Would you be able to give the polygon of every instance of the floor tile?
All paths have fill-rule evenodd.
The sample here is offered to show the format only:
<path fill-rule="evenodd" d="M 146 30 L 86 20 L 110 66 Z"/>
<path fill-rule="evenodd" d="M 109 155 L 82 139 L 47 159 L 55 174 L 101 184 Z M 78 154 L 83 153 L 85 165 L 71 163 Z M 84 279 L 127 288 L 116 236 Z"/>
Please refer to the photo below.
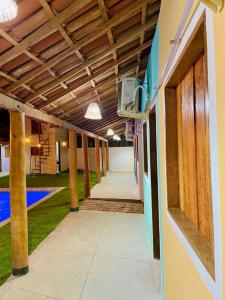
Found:
<path fill-rule="evenodd" d="M 98 244 L 100 238 L 101 232 L 101 228 L 82 226 L 82 223 L 80 227 L 73 226 L 72 228 L 60 231 L 60 234 L 57 235 L 51 243 L 50 248 L 58 249 L 73 250 L 74 250 L 87 253 L 94 253 Z"/>
<path fill-rule="evenodd" d="M 149 243 L 146 237 L 143 233 L 138 232 L 134 232 L 128 229 L 126 230 L 104 229 L 101 239 L 100 243 L 97 250 L 97 254 L 112 256 L 124 258 L 130 258 L 138 260 L 147 261 L 151 260 L 150 254 L 150 250 Z"/>
<path fill-rule="evenodd" d="M 133 173 L 125 172 L 107 172 L 107 176 L 102 178 L 102 180 L 100 184 L 95 185 L 93 189 L 91 191 L 91 198 L 105 198 L 126 199 L 134 199 L 139 200 L 140 196 L 137 183 L 135 177 Z"/>
<path fill-rule="evenodd" d="M 132 260 L 121 259 L 110 257 L 96 256 L 94 260 L 82 295 L 81 300 L 127 300 L 125 299 L 134 300 L 160 300 L 161 295 L 154 286 L 154 282 L 151 265 L 145 263 Z"/>
<path fill-rule="evenodd" d="M 143 214 L 117 213 L 109 213 L 108 217 L 105 223 L 105 228 L 118 230 L 123 229 L 128 229 L 133 231 L 134 232 L 144 232 L 146 235 L 146 226 L 145 219 Z"/>
<path fill-rule="evenodd" d="M 45 300 L 58 299 L 56 298 L 49 297 L 42 295 L 38 294 L 23 290 L 15 288 L 11 288 L 7 294 L 1 299 L 4 300 Z"/>
<path fill-rule="evenodd" d="M 42 255 L 32 266 L 29 273 L 25 276 L 18 278 L 14 285 L 14 287 L 25 289 L 37 293 L 47 295 L 53 297 L 67 300 L 68 299 L 74 300 L 79 298 L 87 273 L 93 257 L 89 255 L 73 251 L 58 250 L 54 249 L 50 249 Z"/>

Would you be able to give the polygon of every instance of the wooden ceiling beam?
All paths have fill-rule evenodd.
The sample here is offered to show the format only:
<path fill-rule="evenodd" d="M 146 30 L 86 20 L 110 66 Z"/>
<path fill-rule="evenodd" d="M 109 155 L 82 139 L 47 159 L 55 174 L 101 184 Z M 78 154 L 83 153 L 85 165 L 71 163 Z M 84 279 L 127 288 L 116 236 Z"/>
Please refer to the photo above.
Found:
<path fill-rule="evenodd" d="M 89 67 L 93 64 L 99 61 L 103 58 L 108 56 L 111 52 L 114 49 L 122 47 L 124 45 L 141 34 L 142 32 L 147 30 L 153 23 L 148 23 L 144 26 L 141 26 L 136 30 L 120 40 L 118 40 L 115 44 L 105 51 L 97 55 L 93 58 L 84 63 L 76 68 L 69 71 L 56 80 L 54 80 L 40 88 L 34 93 L 26 99 L 30 101 L 33 99 L 53 88 L 59 84 L 59 83 L 67 80 L 77 74 L 78 74 L 84 70 L 84 68 Z M 7 88 L 6 87 L 6 92 L 10 92 L 13 91 L 16 86 L 17 85 L 12 85 Z M 155 26 L 155 24 L 151 26 Z"/>
<path fill-rule="evenodd" d="M 55 65 L 70 55 L 75 51 L 78 50 L 93 41 L 97 38 L 101 36 L 111 28 L 117 25 L 125 19 L 130 16 L 137 12 L 141 7 L 150 1 L 148 0 L 137 0 L 121 12 L 117 14 L 117 16 L 113 18 L 109 21 L 107 26 L 99 29 L 95 35 L 89 35 L 80 41 L 76 43 L 77 44 L 66 49 L 51 59 L 42 66 L 22 77 L 19 81 L 19 83 L 15 83 L 11 84 L 7 90 L 8 92 L 14 90 L 23 84 L 28 82 L 49 68 Z M 48 22 L 36 31 L 30 36 L 22 41 L 19 45 L 24 44 L 23 49 L 27 48 L 32 46 L 32 43 L 37 42 L 35 37 L 38 33 L 38 40 L 44 37 L 42 33 L 43 26 L 46 28 L 49 22 L 53 22 L 53 18 L 52 20 Z M 11 51 L 15 52 L 16 56 L 20 54 L 17 46 L 3 54 L 0 59 L 0 65 L 12 59 Z M 84 6 L 86 2 L 90 2 L 90 0 L 84 0 Z M 55 18 L 61 15 L 62 14 L 58 14 Z M 54 25 L 54 31 L 57 29 Z M 79 0 L 79 4 L 83 2 Z M 69 6 L 66 10 L 70 8 Z M 75 4 L 78 2 L 77 0 Z"/>
<path fill-rule="evenodd" d="M 65 104 L 61 106 L 55 108 L 54 111 L 51 111 L 51 115 L 52 114 L 58 110 L 59 111 L 59 115 L 55 115 L 62 117 L 69 115 L 66 119 L 66 120 L 70 121 L 74 119 L 70 117 L 72 114 L 80 109 L 78 105 L 74 106 L 74 102 L 71 98 L 71 100 L 72 101 L 65 105 Z M 121 78 L 125 76 L 128 76 L 132 74 L 135 74 L 136 65 L 129 67 L 117 76 L 116 75 L 102 82 L 98 86 L 98 88 L 100 88 L 106 85 L 111 81 L 115 79 L 115 77 Z M 85 100 L 86 98 L 89 93 L 91 98 L 91 91 L 88 91 L 87 94 L 82 97 L 79 98 L 80 104 L 81 106 L 86 105 L 92 100 Z M 110 94 L 115 90 L 116 92 L 116 88 L 117 87 L 113 86 L 100 94 L 100 97 L 104 97 L 105 96 L 109 93 Z M 62 108 L 64 112 L 61 111 Z M 101 101 L 104 102 L 104 99 Z M 80 102 L 83 101 L 85 102 Z"/>
<path fill-rule="evenodd" d="M 0 66 L 1 66 L 12 59 L 24 52 L 24 50 L 28 49 L 35 44 L 44 38 L 48 36 L 58 30 L 58 28 L 55 24 L 62 23 L 67 19 L 78 11 L 86 5 L 92 1 L 90 0 L 76 0 L 76 1 L 66 8 L 60 13 L 43 25 L 30 35 L 24 39 L 12 48 L 0 56 Z"/>
<path fill-rule="evenodd" d="M 102 82 L 98 84 L 98 88 L 100 88 L 106 85 L 117 78 L 119 79 L 130 75 L 135 74 L 135 70 L 138 64 L 139 63 L 137 63 L 128 67 L 120 72 L 119 75 L 115 75 L 112 77 L 107 78 L 107 79 Z M 79 109 L 78 105 L 77 104 L 74 108 L 74 102 L 73 104 L 71 99 L 71 102 L 68 103 L 68 107 L 66 103 L 66 105 L 59 106 L 59 109 L 62 108 L 64 109 L 66 115 L 67 114 L 69 113 L 70 115 Z M 82 100 L 84 101 L 84 105 L 87 105 L 91 100 L 87 99 L 87 95 L 89 94 L 90 94 L 90 98 L 91 96 L 92 90 L 88 90 L 86 95 L 83 95 L 85 96 L 79 98 L 79 99 L 81 106 L 83 102 L 81 102 Z M 116 93 L 116 86 L 113 86 L 108 89 L 100 94 L 100 97 L 104 97 L 109 91 L 110 94 L 115 90 Z M 141 72 L 140 70 L 140 74 L 141 74 L 146 70 L 142 70 Z M 57 108 L 55 108 L 54 112 L 57 111 Z M 146 56 L 146 60 L 147 62 L 147 58 Z M 87 101 L 85 100 L 86 98 L 87 100 Z"/>
<path fill-rule="evenodd" d="M 69 93 L 74 91 L 78 89 L 87 84 L 90 80 L 90 79 L 94 80 L 98 79 L 99 76 L 102 76 L 102 74 L 106 73 L 111 69 L 115 67 L 115 65 L 118 65 L 127 60 L 131 57 L 135 55 L 146 48 L 150 47 L 151 45 L 151 41 L 143 44 L 142 46 L 135 49 L 128 53 L 122 57 L 116 62 L 111 64 L 111 67 L 109 66 L 103 70 L 100 71 L 93 76 L 90 77 L 86 79 L 82 80 L 81 79 L 79 83 L 76 82 L 71 84 L 70 85 L 67 90 L 64 91 L 60 93 L 60 94 L 45 102 L 44 102 L 37 107 L 40 109 L 41 109 L 47 106 L 53 102 L 68 94 Z M 24 101 L 26 102 L 24 103 L 29 102 L 29 99 L 28 99 Z"/>
<path fill-rule="evenodd" d="M 74 44 L 72 40 L 65 30 L 61 24 L 56 24 L 56 27 L 57 25 L 59 31 L 62 35 L 69 46 L 74 46 Z M 50 7 L 47 1 L 45 0 L 39 0 L 39 1 L 51 19 L 54 19 L 55 16 Z M 75 52 L 77 56 L 81 61 L 82 62 L 84 62 L 84 59 L 82 55 L 79 50 L 76 50 Z M 85 69 L 89 77 L 91 74 L 91 72 L 88 65 Z M 91 81 L 92 86 L 95 87 L 95 85 L 94 81 Z M 61 82 L 58 83 L 62 85 L 63 84 L 61 83 L 66 84 L 61 81 Z M 98 92 L 96 90 L 96 92 L 98 96 Z"/>
<path fill-rule="evenodd" d="M 147 4 L 143 6 L 142 9 L 142 18 L 141 23 L 142 27 L 144 25 L 146 21 L 147 9 Z M 140 40 L 140 45 L 143 45 L 145 36 L 145 32 L 144 31 L 141 35 Z M 140 52 L 138 55 L 138 62 L 140 62 L 141 56 Z M 140 65 L 139 65 L 136 70 L 136 73 L 138 77 L 139 67 Z"/>
<path fill-rule="evenodd" d="M 8 42 L 15 46 L 18 45 L 18 42 L 2 29 L 0 27 L 0 35 L 4 37 Z M 29 57 L 34 61 L 40 65 L 43 65 L 44 63 L 44 62 L 29 51 L 25 49 L 24 49 L 23 53 L 27 55 Z M 18 84 L 19 82 L 19 80 L 13 76 L 5 73 L 2 70 L 0 75 L 6 78 L 10 81 L 14 82 L 14 84 Z M 36 91 L 29 86 L 30 85 L 25 84 L 21 85 L 27 90 L 34 93 Z M 15 99 L 15 96 L 11 94 L 9 90 L 8 92 L 6 87 L 6 94 L 10 95 L 9 96 L 13 96 Z M 48 69 L 49 73 L 53 76 L 50 69 L 49 70 Z M 43 100 L 47 100 L 44 98 L 43 96 Z M 56 77 L 55 75 L 54 77 Z"/>
<path fill-rule="evenodd" d="M 121 119 L 120 119 L 104 126 L 102 128 L 98 130 L 95 131 L 98 132 L 103 132 L 109 128 L 110 127 L 114 128 L 113 127 L 113 126 L 124 123 L 129 120 L 131 119 L 129 118 L 123 118 Z"/>
<path fill-rule="evenodd" d="M 108 25 L 109 21 L 107 11 L 106 9 L 104 0 L 98 0 L 98 4 L 103 16 L 105 19 Z M 112 28 L 110 28 L 107 32 L 108 39 L 110 44 L 110 46 L 113 46 L 114 45 L 114 41 L 112 33 Z M 114 61 L 117 61 L 117 54 L 115 49 L 111 52 L 113 53 L 113 57 Z M 115 66 L 115 75 L 119 74 L 118 73 L 118 66 Z M 118 84 L 118 80 L 117 78 L 117 82 Z"/>

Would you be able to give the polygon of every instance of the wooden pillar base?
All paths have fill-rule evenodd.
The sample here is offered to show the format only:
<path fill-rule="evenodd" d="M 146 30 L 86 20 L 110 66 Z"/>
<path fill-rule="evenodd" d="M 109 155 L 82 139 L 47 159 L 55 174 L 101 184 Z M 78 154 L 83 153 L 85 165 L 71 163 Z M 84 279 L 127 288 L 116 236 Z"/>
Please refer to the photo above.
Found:
<path fill-rule="evenodd" d="M 78 212 L 79 211 L 79 207 L 75 207 L 77 208 L 71 208 L 71 212 Z"/>
<path fill-rule="evenodd" d="M 29 267 L 27 266 L 20 269 L 17 269 L 13 268 L 13 276 L 21 276 L 26 275 L 29 271 Z"/>

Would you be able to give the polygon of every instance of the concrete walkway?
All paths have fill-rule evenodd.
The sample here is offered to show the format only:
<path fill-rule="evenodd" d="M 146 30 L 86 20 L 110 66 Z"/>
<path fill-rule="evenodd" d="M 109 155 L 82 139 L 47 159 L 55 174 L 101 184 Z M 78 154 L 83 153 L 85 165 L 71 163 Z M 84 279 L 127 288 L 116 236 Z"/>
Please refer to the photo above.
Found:
<path fill-rule="evenodd" d="M 108 172 L 106 177 L 102 177 L 102 180 L 100 184 L 95 185 L 93 189 L 91 191 L 91 198 L 95 198 L 99 199 L 103 198 L 105 199 L 109 198 L 116 199 L 129 199 L 140 200 L 140 196 L 137 184 L 133 173 L 117 172 Z"/>
<path fill-rule="evenodd" d="M 0 177 L 4 177 L 9 175 L 9 174 L 8 170 L 7 172 L 0 172 Z"/>
<path fill-rule="evenodd" d="M 150 252 L 145 227 L 144 214 L 132 214 L 90 211 L 81 211 L 78 213 L 71 213 L 64 219 L 53 233 L 34 251 L 30 257 L 30 272 L 25 276 L 18 278 L 11 277 L 0 289 L 0 299 L 9 300 L 45 300 L 49 299 L 78 300 L 157 300 L 161 299 L 160 290 L 160 267 L 159 262 L 151 259 L 149 255 Z"/>

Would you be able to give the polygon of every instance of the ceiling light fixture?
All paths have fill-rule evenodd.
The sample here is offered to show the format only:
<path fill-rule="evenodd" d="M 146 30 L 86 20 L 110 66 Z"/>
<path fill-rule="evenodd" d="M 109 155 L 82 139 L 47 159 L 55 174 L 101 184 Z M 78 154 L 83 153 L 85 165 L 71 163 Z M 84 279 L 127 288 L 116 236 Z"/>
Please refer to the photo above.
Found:
<path fill-rule="evenodd" d="M 84 117 L 87 119 L 96 120 L 102 119 L 102 117 L 100 109 L 98 103 L 94 102 L 91 102 L 88 106 L 87 110 Z"/>
<path fill-rule="evenodd" d="M 120 141 L 121 140 L 120 136 L 116 135 L 114 135 L 113 138 L 113 140 Z"/>
<path fill-rule="evenodd" d="M 17 16 L 18 8 L 17 3 L 13 0 L 1 0 L 0 3 L 0 22 L 5 22 L 9 21 L 13 19 Z"/>
<path fill-rule="evenodd" d="M 107 134 L 105 135 L 109 136 L 113 136 L 114 134 L 113 128 L 112 130 L 111 128 L 107 130 Z"/>

